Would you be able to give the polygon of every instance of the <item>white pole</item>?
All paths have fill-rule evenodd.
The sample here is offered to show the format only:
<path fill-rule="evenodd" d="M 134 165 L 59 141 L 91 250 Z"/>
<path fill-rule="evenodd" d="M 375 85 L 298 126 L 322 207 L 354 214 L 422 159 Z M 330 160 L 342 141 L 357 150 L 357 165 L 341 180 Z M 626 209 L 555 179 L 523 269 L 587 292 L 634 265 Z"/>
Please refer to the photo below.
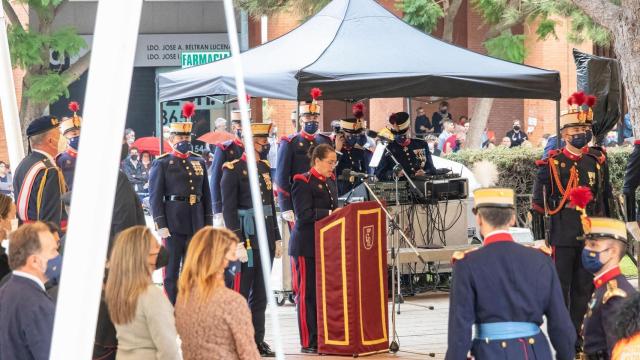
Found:
<path fill-rule="evenodd" d="M 238 41 L 238 37 L 232 0 L 224 0 L 225 15 L 227 24 L 227 28 L 235 73 L 236 91 L 241 112 L 242 132 L 247 160 L 249 179 L 252 201 L 254 208 L 257 234 L 266 293 L 272 322 L 273 337 L 275 341 L 275 347 L 276 357 L 280 360 L 285 358 L 283 350 L 278 316 L 278 312 L 273 290 L 270 281 L 271 263 L 268 244 L 261 196 L 260 192 L 255 152 L 253 144 L 253 136 L 248 115 L 248 110 L 241 57 Z"/>
<path fill-rule="evenodd" d="M 4 10 L 0 10 L 0 104 L 1 106 L 10 165 L 13 172 L 24 157 L 24 149 L 22 137 L 13 75 L 7 34 L 6 30 L 7 26 L 4 15 Z"/>
<path fill-rule="evenodd" d="M 261 17 L 261 44 L 268 42 L 268 16 L 264 15 L 262 16 Z"/>
<path fill-rule="evenodd" d="M 83 128 L 76 168 L 69 229 L 67 235 L 62 274 L 56 312 L 50 359 L 90 359 L 92 355 L 107 247 L 125 122 L 142 4 L 142 0 L 101 0 L 98 4 L 91 61 L 87 85 Z"/>

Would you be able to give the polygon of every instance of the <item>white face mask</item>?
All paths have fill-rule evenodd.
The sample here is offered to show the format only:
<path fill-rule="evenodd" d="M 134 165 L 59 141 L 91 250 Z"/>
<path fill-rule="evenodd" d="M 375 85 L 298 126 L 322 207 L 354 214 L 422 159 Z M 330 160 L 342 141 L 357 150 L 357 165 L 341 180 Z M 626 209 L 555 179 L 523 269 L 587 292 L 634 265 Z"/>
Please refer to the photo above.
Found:
<path fill-rule="evenodd" d="M 17 230 L 19 224 L 19 220 L 16 218 L 10 220 L 11 228 L 11 232 Z"/>

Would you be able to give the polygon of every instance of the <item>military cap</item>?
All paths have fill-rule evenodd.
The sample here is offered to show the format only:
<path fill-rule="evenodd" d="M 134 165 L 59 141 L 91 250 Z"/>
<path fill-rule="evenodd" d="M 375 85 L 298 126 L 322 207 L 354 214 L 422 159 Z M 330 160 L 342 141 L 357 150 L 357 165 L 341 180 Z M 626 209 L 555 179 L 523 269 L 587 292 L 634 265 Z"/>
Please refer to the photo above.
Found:
<path fill-rule="evenodd" d="M 60 123 L 60 131 L 63 135 L 70 131 L 75 130 L 80 130 L 82 118 L 76 113 L 79 111 L 79 104 L 74 101 L 69 103 L 68 107 L 73 113 L 72 117 L 64 117 Z"/>
<path fill-rule="evenodd" d="M 251 126 L 252 133 L 254 137 L 268 137 L 271 129 L 272 125 L 271 123 L 252 123 Z"/>
<path fill-rule="evenodd" d="M 238 108 L 238 110 L 232 110 L 231 115 L 231 121 L 234 122 L 241 122 L 241 112 Z M 251 118 L 251 109 L 248 109 L 248 116 L 250 120 Z"/>
<path fill-rule="evenodd" d="M 363 129 L 362 118 L 347 118 L 345 119 L 341 119 L 340 122 L 340 126 L 341 130 L 343 130 L 348 133 L 358 133 L 362 131 Z"/>
<path fill-rule="evenodd" d="M 592 95 L 587 95 L 582 92 L 575 92 L 566 100 L 569 106 L 569 110 L 560 115 L 560 129 L 579 126 L 590 126 L 593 120 L 593 112 L 592 107 L 596 101 L 596 97 Z"/>
<path fill-rule="evenodd" d="M 486 207 L 515 209 L 515 194 L 513 189 L 505 188 L 479 188 L 474 191 L 474 210 L 480 208 Z"/>
<path fill-rule="evenodd" d="M 588 232 L 584 234 L 584 240 L 596 240 L 605 238 L 618 240 L 627 243 L 627 231 L 624 222 L 616 219 L 601 217 L 589 217 L 590 224 L 590 228 Z"/>
<path fill-rule="evenodd" d="M 395 134 L 403 134 L 407 132 L 409 128 L 410 124 L 409 119 L 409 114 L 405 112 L 399 112 L 392 114 L 389 118 L 389 123 L 393 126 L 389 129 Z"/>
<path fill-rule="evenodd" d="M 313 88 L 310 92 L 312 99 L 310 102 L 308 101 L 303 104 L 299 105 L 299 114 L 302 115 L 308 114 L 315 115 L 320 115 L 320 107 L 317 102 L 317 98 L 322 97 L 322 92 L 320 88 Z"/>
<path fill-rule="evenodd" d="M 59 120 L 54 116 L 46 115 L 35 119 L 29 124 L 26 130 L 26 134 L 28 137 L 44 133 L 59 126 Z"/>

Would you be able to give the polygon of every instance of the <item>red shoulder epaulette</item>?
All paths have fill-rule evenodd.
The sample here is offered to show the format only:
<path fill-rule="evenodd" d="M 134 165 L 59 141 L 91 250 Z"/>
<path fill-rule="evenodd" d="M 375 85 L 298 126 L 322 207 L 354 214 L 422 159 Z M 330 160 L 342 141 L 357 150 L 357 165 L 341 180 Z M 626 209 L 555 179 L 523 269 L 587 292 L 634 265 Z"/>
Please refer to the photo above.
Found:
<path fill-rule="evenodd" d="M 216 144 L 217 147 L 224 151 L 225 150 L 227 149 L 231 142 L 230 141 L 226 141 L 226 142 Z"/>
<path fill-rule="evenodd" d="M 283 136 L 279 139 L 282 141 L 286 141 L 287 143 L 291 142 L 292 138 L 296 135 L 295 134 L 291 134 L 293 135 Z"/>
<path fill-rule="evenodd" d="M 293 180 L 295 181 L 297 180 L 302 181 L 306 183 L 309 183 L 310 179 L 310 177 L 308 173 L 304 173 L 306 174 L 298 174 L 294 175 Z"/>
<path fill-rule="evenodd" d="M 553 149 L 548 152 L 548 158 L 554 157 L 561 153 L 562 152 L 561 149 Z"/>
<path fill-rule="evenodd" d="M 588 154 L 594 157 L 600 165 L 604 164 L 606 161 L 606 151 L 603 147 L 596 146 L 592 147 L 588 147 L 589 151 Z M 595 150 L 593 152 L 589 150 Z"/>
<path fill-rule="evenodd" d="M 539 167 L 542 166 L 548 165 L 548 159 L 540 159 L 535 161 L 535 165 Z"/>
<path fill-rule="evenodd" d="M 336 176 L 333 172 L 330 177 L 331 177 L 331 179 L 335 181 L 336 180 Z"/>

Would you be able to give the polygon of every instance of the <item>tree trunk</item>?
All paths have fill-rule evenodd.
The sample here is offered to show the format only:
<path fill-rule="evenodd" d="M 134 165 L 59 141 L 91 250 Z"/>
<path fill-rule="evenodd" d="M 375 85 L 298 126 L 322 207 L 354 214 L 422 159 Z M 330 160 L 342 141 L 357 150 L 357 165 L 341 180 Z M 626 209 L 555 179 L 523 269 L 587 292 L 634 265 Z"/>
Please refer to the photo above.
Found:
<path fill-rule="evenodd" d="M 38 117 L 42 116 L 48 104 L 40 102 L 36 102 L 30 99 L 23 95 L 21 104 L 20 121 L 21 128 L 23 140 L 23 144 L 26 154 L 28 149 L 28 142 L 26 136 L 26 131 L 27 127 L 32 120 Z"/>
<path fill-rule="evenodd" d="M 614 50 L 620 62 L 621 71 L 627 99 L 629 113 L 630 113 L 634 136 L 640 138 L 640 39 L 640 24 L 634 23 L 621 24 L 613 29 L 614 41 Z"/>
<path fill-rule="evenodd" d="M 482 145 L 481 139 L 489 117 L 494 100 L 493 98 L 482 98 L 476 105 L 473 113 L 470 118 L 470 127 L 466 137 L 465 146 L 466 149 L 480 149 Z"/>
<path fill-rule="evenodd" d="M 442 40 L 446 41 L 453 44 L 453 35 L 455 18 L 463 0 L 451 0 L 448 6 L 445 10 L 445 15 L 443 21 L 443 31 Z"/>

